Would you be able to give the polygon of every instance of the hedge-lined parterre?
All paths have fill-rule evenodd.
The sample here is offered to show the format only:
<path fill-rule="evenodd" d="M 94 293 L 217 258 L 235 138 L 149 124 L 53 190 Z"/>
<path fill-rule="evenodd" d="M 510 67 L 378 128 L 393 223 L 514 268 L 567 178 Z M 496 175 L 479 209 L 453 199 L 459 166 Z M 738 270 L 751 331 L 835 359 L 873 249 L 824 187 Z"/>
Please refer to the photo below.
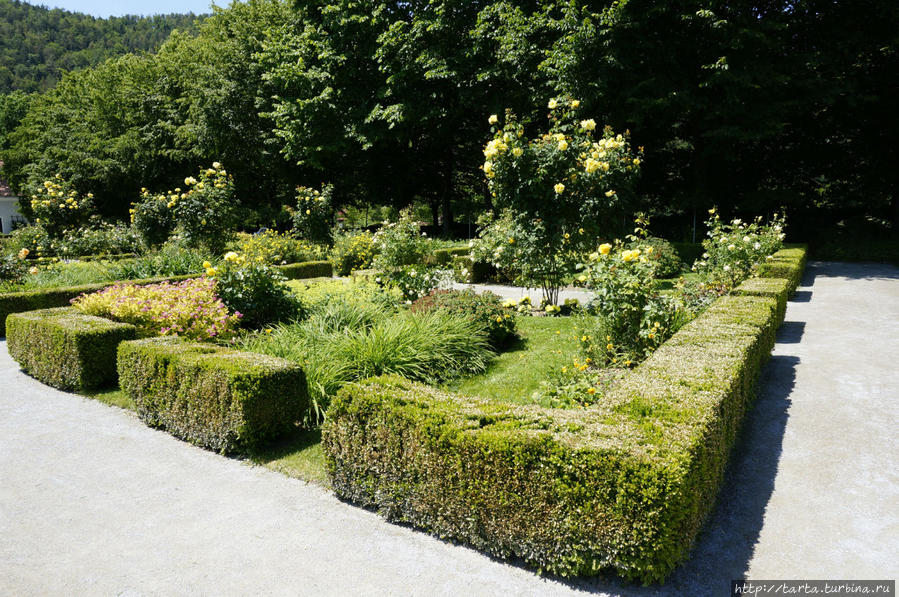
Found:
<path fill-rule="evenodd" d="M 172 337 L 162 337 L 121 343 L 118 353 L 118 367 L 120 386 L 134 401 L 138 415 L 149 425 L 162 428 L 180 438 L 205 448 L 225 453 L 243 451 L 291 430 L 302 417 L 309 406 L 306 379 L 301 367 L 286 360 L 259 354 L 236 351 L 216 345 L 184 342 Z"/>
<path fill-rule="evenodd" d="M 137 332 L 134 326 L 80 313 L 71 306 L 12 314 L 7 319 L 7 344 L 10 354 L 30 375 L 51 386 L 64 390 L 90 390 L 102 388 L 115 382 L 117 347 L 122 341 L 136 339 Z"/>
<path fill-rule="evenodd" d="M 714 503 L 734 440 L 753 395 L 753 385 L 773 346 L 779 318 L 779 296 L 725 296 L 676 334 L 608 393 L 604 400 L 583 411 L 511 405 L 485 399 L 463 397 L 396 378 L 377 378 L 344 386 L 330 406 L 323 430 L 323 442 L 333 487 L 340 496 L 379 511 L 390 520 L 413 524 L 442 537 L 462 541 L 496 556 L 520 558 L 538 569 L 561 575 L 588 575 L 610 568 L 627 578 L 649 582 L 663 580 L 685 557 Z"/>

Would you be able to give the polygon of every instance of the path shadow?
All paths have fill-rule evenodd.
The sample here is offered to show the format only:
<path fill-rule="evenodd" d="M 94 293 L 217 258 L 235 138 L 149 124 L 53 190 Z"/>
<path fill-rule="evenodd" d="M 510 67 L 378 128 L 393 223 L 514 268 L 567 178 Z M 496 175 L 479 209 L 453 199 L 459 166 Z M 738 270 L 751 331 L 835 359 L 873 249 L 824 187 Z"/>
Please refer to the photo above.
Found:
<path fill-rule="evenodd" d="M 790 297 L 790 302 L 799 302 L 806 303 L 811 301 L 812 291 L 808 290 L 800 290 L 795 292 L 791 298 Z"/>
<path fill-rule="evenodd" d="M 784 321 L 781 325 L 777 332 L 776 343 L 795 344 L 801 341 L 806 326 L 806 322 L 794 321 Z"/>
<path fill-rule="evenodd" d="M 745 578 L 763 525 L 766 508 L 771 497 L 782 451 L 783 438 L 789 414 L 790 396 L 794 386 L 799 357 L 774 355 L 762 371 L 757 388 L 757 398 L 752 409 L 748 412 L 734 449 L 713 511 L 700 534 L 688 560 L 672 573 L 663 585 L 644 587 L 627 583 L 619 579 L 602 577 L 565 581 L 571 587 L 590 593 L 605 593 L 630 597 L 702 595 L 729 595 L 731 581 Z"/>

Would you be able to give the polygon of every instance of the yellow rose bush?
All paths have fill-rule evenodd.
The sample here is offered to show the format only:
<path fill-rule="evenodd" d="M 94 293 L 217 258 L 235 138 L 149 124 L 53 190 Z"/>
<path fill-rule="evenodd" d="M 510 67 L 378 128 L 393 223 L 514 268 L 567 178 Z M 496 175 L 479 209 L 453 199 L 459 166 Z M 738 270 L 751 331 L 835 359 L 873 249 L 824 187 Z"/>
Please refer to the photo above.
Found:
<path fill-rule="evenodd" d="M 493 264 L 498 269 L 514 273 L 514 280 L 521 284 L 542 288 L 548 303 L 557 304 L 559 288 L 572 273 L 578 260 L 608 228 L 608 219 L 629 198 L 632 181 L 639 172 L 641 151 L 632 149 L 627 134 L 616 134 L 609 126 L 599 131 L 595 120 L 578 116 L 580 102 L 566 98 L 554 98 L 549 103 L 549 130 L 531 139 L 524 136 L 524 127 L 510 111 L 506 111 L 503 124 L 498 121 L 491 127 L 493 137 L 482 150 L 485 159 L 482 169 L 498 212 L 495 222 L 484 227 L 479 240 L 473 248 L 473 257 Z"/>
<path fill-rule="evenodd" d="M 297 206 L 293 214 L 294 230 L 298 237 L 315 244 L 330 245 L 333 241 L 332 230 L 335 218 L 332 196 L 333 192 L 333 185 L 324 185 L 320 190 L 307 187 L 297 187 Z"/>
<path fill-rule="evenodd" d="M 131 207 L 131 220 L 146 246 L 162 244 L 176 228 L 189 246 L 206 248 L 220 255 L 233 233 L 235 222 L 235 203 L 233 179 L 219 162 L 215 162 L 212 167 L 200 170 L 197 177 L 189 176 L 184 179 L 184 186 L 161 193 L 152 194 L 146 189 L 142 189 L 140 200 Z"/>
<path fill-rule="evenodd" d="M 45 230 L 51 239 L 61 238 L 64 232 L 86 223 L 95 210 L 92 193 L 82 194 L 70 183 L 57 174 L 54 179 L 45 181 L 33 187 L 30 194 L 30 207 L 36 223 Z"/>

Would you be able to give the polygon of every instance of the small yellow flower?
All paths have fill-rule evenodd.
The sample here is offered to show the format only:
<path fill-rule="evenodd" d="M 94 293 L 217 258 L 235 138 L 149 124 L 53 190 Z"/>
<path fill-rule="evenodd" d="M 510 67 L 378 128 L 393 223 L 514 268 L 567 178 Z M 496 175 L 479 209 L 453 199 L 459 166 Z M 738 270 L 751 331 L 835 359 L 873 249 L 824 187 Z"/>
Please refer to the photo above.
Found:
<path fill-rule="evenodd" d="M 595 120 L 591 119 L 581 120 L 580 124 L 583 129 L 588 131 L 592 131 L 596 129 L 596 124 Z"/>
<path fill-rule="evenodd" d="M 238 257 L 237 253 L 233 251 L 230 251 L 224 255 L 224 259 L 227 261 L 232 262 L 237 261 Z"/>
<path fill-rule="evenodd" d="M 215 276 L 217 272 L 216 268 L 211 267 L 206 269 L 206 275 L 213 277 Z"/>
<path fill-rule="evenodd" d="M 208 269 L 212 268 L 212 264 L 208 261 L 204 261 L 202 265 L 204 269 Z"/>
<path fill-rule="evenodd" d="M 492 125 L 497 123 L 498 121 L 498 117 L 495 113 L 488 118 L 488 123 Z"/>
<path fill-rule="evenodd" d="M 551 109 L 551 110 L 556 108 L 558 104 L 557 103 L 556 99 L 550 99 L 548 103 L 548 108 Z"/>
<path fill-rule="evenodd" d="M 568 146 L 568 144 L 567 140 L 563 139 L 558 142 L 558 143 L 557 147 L 559 151 L 563 151 L 567 150 Z"/>
<path fill-rule="evenodd" d="M 28 248 L 24 248 L 19 251 L 18 256 L 20 259 L 24 259 L 28 256 L 30 252 Z"/>
<path fill-rule="evenodd" d="M 616 191 L 614 190 L 610 190 L 605 193 L 605 196 L 610 198 L 614 196 L 616 193 Z"/>
<path fill-rule="evenodd" d="M 512 237 L 511 236 L 508 240 L 509 244 L 513 244 L 515 243 L 515 239 Z"/>
<path fill-rule="evenodd" d="M 608 255 L 611 251 L 612 245 L 608 243 L 603 243 L 605 244 L 600 245 L 599 250 L 600 254 L 604 255 Z"/>
<path fill-rule="evenodd" d="M 592 387 L 587 390 L 587 393 L 591 395 L 595 394 L 596 391 L 595 388 Z"/>
<path fill-rule="evenodd" d="M 561 183 L 557 183 L 554 187 L 555 193 L 559 194 L 563 193 L 565 189 L 565 185 Z"/>
<path fill-rule="evenodd" d="M 607 350 L 612 351 L 614 348 L 613 344 L 609 343 L 608 343 L 606 347 Z"/>
<path fill-rule="evenodd" d="M 581 102 L 578 100 L 571 100 L 570 104 L 572 108 L 577 108 L 579 107 Z"/>

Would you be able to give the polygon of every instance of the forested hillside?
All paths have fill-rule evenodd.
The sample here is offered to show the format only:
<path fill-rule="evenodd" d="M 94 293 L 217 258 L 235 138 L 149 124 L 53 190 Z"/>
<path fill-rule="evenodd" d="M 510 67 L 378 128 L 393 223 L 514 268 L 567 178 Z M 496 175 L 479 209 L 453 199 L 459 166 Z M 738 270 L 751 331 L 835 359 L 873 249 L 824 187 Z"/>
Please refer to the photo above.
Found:
<path fill-rule="evenodd" d="M 47 90 L 57 83 L 63 71 L 70 71 L 98 64 L 108 58 L 131 52 L 157 49 L 174 29 L 191 29 L 198 18 L 192 14 L 157 15 L 147 18 L 131 16 L 100 19 L 84 14 L 32 5 L 16 0 L 0 0 L 0 94 L 18 90 L 29 92 Z"/>

